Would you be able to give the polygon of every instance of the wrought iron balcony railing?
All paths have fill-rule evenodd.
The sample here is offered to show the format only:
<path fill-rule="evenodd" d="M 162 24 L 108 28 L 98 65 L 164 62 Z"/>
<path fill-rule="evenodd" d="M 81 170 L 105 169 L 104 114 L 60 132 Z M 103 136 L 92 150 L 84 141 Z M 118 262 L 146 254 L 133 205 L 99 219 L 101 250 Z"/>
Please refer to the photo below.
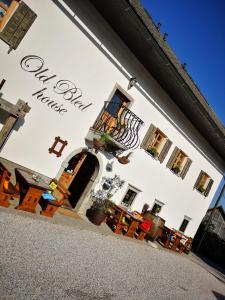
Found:
<path fill-rule="evenodd" d="M 120 103 L 111 101 L 109 102 L 105 102 L 103 110 L 93 127 L 93 129 L 101 133 L 108 133 L 112 139 L 119 143 L 126 149 L 134 149 L 138 147 L 139 143 L 139 138 L 138 134 L 140 128 L 143 123 L 143 121 L 138 117 L 129 109 L 124 105 Z"/>

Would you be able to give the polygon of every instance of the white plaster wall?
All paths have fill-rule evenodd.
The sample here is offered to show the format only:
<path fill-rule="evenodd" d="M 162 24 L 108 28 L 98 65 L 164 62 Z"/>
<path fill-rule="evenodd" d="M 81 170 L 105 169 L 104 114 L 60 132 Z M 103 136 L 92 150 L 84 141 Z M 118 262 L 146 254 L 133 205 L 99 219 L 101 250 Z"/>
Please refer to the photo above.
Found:
<path fill-rule="evenodd" d="M 62 11 L 49 0 L 27 0 L 26 3 L 37 13 L 38 17 L 17 49 L 9 55 L 7 53 L 8 47 L 0 40 L 0 52 L 1 62 L 0 75 L 7 80 L 3 89 L 3 98 L 14 103 L 20 98 L 27 102 L 31 107 L 31 111 L 26 116 L 25 123 L 17 131 L 13 131 L 1 154 L 1 156 L 52 177 L 56 176 L 63 161 L 75 150 L 85 146 L 84 138 L 102 108 L 103 104 L 109 97 L 116 83 L 126 90 L 128 83 L 127 76 L 111 61 L 104 54 L 73 22 L 66 17 Z M 170 227 L 179 228 L 185 215 L 192 218 L 187 228 L 186 234 L 193 236 L 208 207 L 222 177 L 221 173 L 215 168 L 216 164 L 206 158 L 211 148 L 198 133 L 166 94 L 155 81 L 137 61 L 126 47 L 109 31 L 108 38 L 113 40 L 121 49 L 120 53 L 126 53 L 126 64 L 136 70 L 136 74 L 145 88 L 145 93 L 134 87 L 129 92 L 130 96 L 135 100 L 132 106 L 132 111 L 146 123 L 140 131 L 140 139 L 142 140 L 151 122 L 158 127 L 172 140 L 173 144 L 163 164 L 153 159 L 142 149 L 135 150 L 131 159 L 131 163 L 125 166 L 115 161 L 112 174 L 104 171 L 102 175 L 113 176 L 116 172 L 127 184 L 113 197 L 115 202 L 120 203 L 129 183 L 141 190 L 131 208 L 140 211 L 145 202 L 152 206 L 155 198 L 165 203 L 160 214 L 166 221 L 166 225 Z M 53 91 L 54 84 L 61 79 L 67 79 L 75 83 L 83 92 L 82 102 L 87 104 L 91 102 L 94 104 L 82 113 Z M 45 84 L 41 83 L 34 75 L 21 69 L 20 62 L 23 57 L 30 54 L 41 56 L 45 61 L 45 68 L 49 69 L 48 76 L 56 74 L 58 76 Z M 175 146 L 179 147 L 191 158 L 193 162 L 184 180 L 174 175 L 170 170 L 166 168 L 166 164 Z M 33 97 L 31 94 L 47 86 L 46 95 L 59 103 L 63 103 L 69 112 L 61 116 Z M 201 170 L 206 172 L 214 179 L 214 184 L 208 197 L 206 198 L 192 188 Z M 48 149 L 52 144 L 56 135 L 69 142 L 60 158 L 48 153 Z M 205 152 L 203 157 L 199 145 L 205 145 Z M 103 161 L 107 161 L 103 156 Z"/>

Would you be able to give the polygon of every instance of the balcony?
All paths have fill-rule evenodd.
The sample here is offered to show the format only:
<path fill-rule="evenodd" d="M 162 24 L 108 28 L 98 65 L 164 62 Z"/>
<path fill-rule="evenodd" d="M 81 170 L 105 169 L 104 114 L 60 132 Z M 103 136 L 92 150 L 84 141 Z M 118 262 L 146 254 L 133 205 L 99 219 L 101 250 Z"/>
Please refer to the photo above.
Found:
<path fill-rule="evenodd" d="M 140 118 L 135 115 L 131 110 L 126 107 L 126 105 L 116 102 L 111 101 L 109 102 L 105 102 L 103 109 L 100 115 L 93 126 L 90 129 L 88 134 L 86 138 L 87 141 L 92 142 L 96 139 L 98 140 L 105 137 L 103 150 L 110 152 L 114 154 L 118 154 L 124 151 L 137 148 L 139 145 L 139 130 L 143 122 Z"/>

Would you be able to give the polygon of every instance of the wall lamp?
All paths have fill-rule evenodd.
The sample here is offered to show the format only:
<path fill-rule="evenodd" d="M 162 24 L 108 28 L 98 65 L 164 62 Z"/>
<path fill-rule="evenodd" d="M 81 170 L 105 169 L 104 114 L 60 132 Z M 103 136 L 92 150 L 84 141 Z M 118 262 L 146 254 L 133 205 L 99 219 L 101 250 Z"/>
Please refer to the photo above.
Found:
<path fill-rule="evenodd" d="M 128 88 L 128 90 L 132 88 L 137 82 L 137 81 L 136 77 L 131 77 L 129 81 Z"/>

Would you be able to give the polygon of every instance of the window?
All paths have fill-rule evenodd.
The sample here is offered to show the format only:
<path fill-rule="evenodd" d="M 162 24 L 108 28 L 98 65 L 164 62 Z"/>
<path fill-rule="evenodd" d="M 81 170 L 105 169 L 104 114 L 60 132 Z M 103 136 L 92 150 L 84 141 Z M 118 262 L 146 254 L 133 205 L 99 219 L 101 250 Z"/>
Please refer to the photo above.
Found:
<path fill-rule="evenodd" d="M 23 1 L 17 0 L 0 0 L 0 38 L 9 45 L 10 49 L 16 49 L 37 16 Z"/>
<path fill-rule="evenodd" d="M 121 203 L 124 206 L 128 208 L 130 208 L 132 205 L 137 195 L 137 194 L 141 191 L 136 188 L 130 185 L 129 184 L 128 189 Z"/>
<path fill-rule="evenodd" d="M 156 159 L 158 159 L 161 164 L 164 160 L 172 144 L 172 143 L 160 129 L 151 124 L 141 144 L 141 148 L 145 149 L 150 155 Z"/>
<path fill-rule="evenodd" d="M 197 190 L 206 197 L 209 193 L 214 182 L 206 172 L 202 171 L 201 171 L 198 177 L 194 186 L 195 189 Z"/>
<path fill-rule="evenodd" d="M 182 150 L 177 147 L 175 147 L 174 151 L 173 151 L 169 160 L 167 164 L 167 167 L 174 173 L 178 176 L 180 176 L 183 180 L 186 175 L 189 169 L 192 162 L 192 161 Z"/>
<path fill-rule="evenodd" d="M 185 216 L 183 220 L 179 229 L 179 231 L 184 232 L 185 232 L 186 229 L 188 224 L 189 224 L 189 223 L 191 219 L 190 217 L 186 216 Z"/>
<path fill-rule="evenodd" d="M 155 201 L 151 210 L 151 213 L 155 215 L 159 213 L 160 213 L 161 210 L 164 204 L 164 203 L 158 200 L 155 200 Z"/>
<path fill-rule="evenodd" d="M 15 4 L 13 6 L 12 4 L 12 2 L 17 2 L 16 1 L 8 0 L 1 0 L 0 3 L 0 31 L 4 25 L 5 21 L 6 23 L 7 15 L 9 16 L 11 13 L 12 15 L 12 13 L 15 5 L 15 8 L 17 3 L 13 3 Z M 12 5 L 13 7 L 13 8 L 12 10 Z"/>

